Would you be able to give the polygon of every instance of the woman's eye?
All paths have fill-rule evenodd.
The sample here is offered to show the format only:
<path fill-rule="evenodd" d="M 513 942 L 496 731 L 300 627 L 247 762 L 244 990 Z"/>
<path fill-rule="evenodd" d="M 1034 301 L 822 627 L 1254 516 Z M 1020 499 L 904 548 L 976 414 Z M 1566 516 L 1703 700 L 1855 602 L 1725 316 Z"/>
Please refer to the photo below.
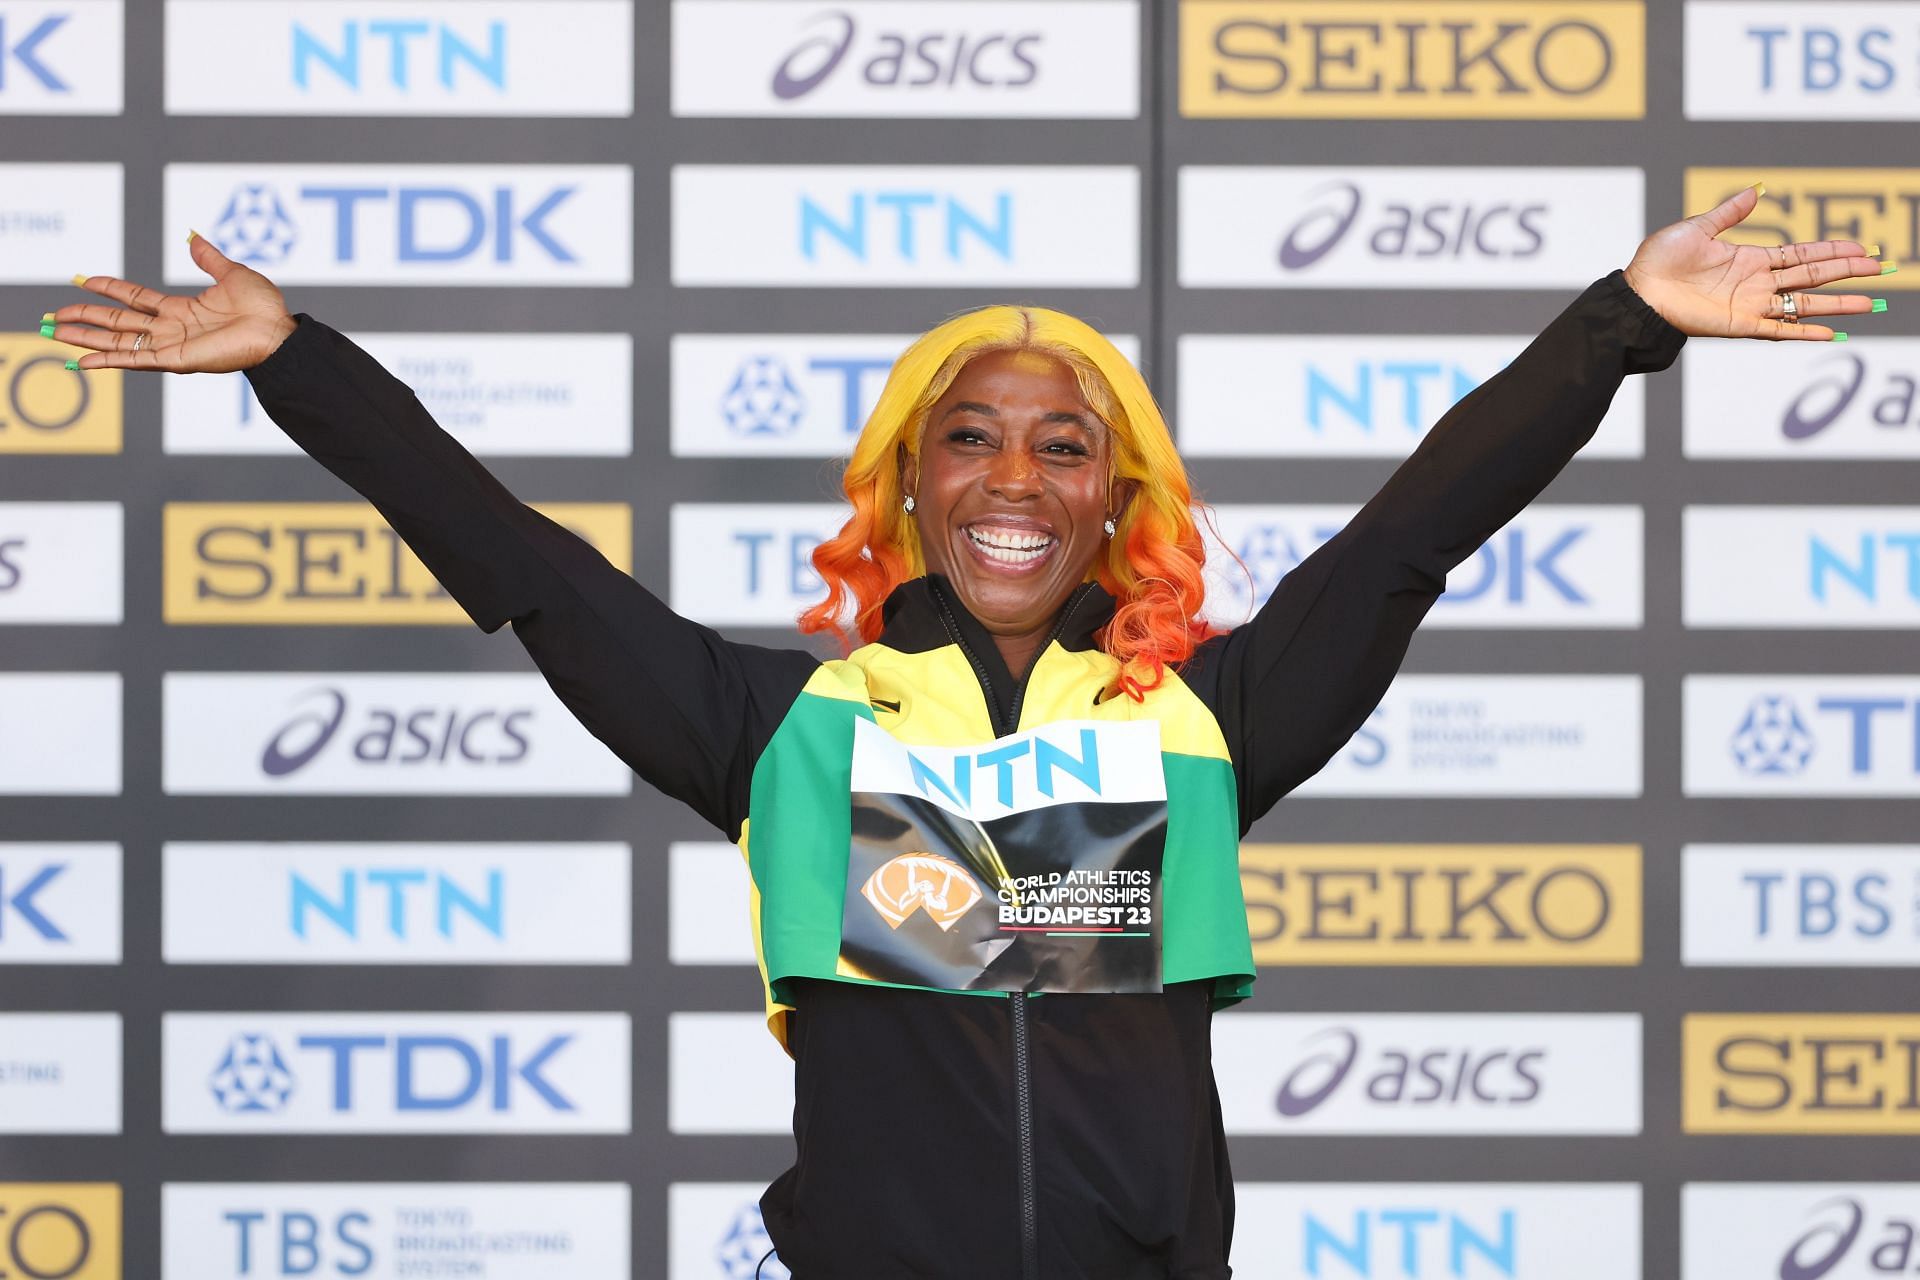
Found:
<path fill-rule="evenodd" d="M 1088 456 L 1090 452 L 1084 445 L 1070 441 L 1054 441 L 1045 446 L 1048 451 L 1081 457 Z"/>
<path fill-rule="evenodd" d="M 957 428 L 950 432 L 947 438 L 950 442 L 959 443 L 973 443 L 986 441 L 983 433 L 973 428 Z"/>

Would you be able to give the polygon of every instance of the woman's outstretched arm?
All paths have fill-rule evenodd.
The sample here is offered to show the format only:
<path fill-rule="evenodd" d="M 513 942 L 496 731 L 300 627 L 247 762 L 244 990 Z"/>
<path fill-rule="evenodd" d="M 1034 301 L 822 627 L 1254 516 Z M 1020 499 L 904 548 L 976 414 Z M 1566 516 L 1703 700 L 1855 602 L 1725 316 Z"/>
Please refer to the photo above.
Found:
<path fill-rule="evenodd" d="M 520 502 L 431 418 L 409 389 L 351 341 L 311 318 L 290 316 L 272 283 L 196 237 L 193 256 L 216 282 L 195 299 L 165 295 L 124 280 L 94 276 L 84 286 L 121 305 L 78 304 L 56 311 L 54 338 L 93 349 L 80 367 L 146 368 L 182 372 L 245 370 L 266 411 L 300 447 L 373 504 L 480 628 L 491 633 L 508 622 L 567 707 L 646 781 L 688 804 L 731 837 L 740 832 L 753 760 L 817 664 L 809 654 L 736 644 L 678 615 L 577 536 Z"/>
<path fill-rule="evenodd" d="M 1715 238 L 1751 212 L 1758 194 L 1748 188 L 1710 212 L 1667 227 L 1643 242 L 1630 267 L 1592 284 L 1507 367 L 1452 408 L 1344 530 L 1290 572 L 1250 622 L 1203 645 L 1186 677 L 1218 713 L 1237 765 L 1243 827 L 1320 769 L 1365 721 L 1396 674 L 1414 631 L 1443 588 L 1447 574 L 1536 497 L 1593 434 L 1625 375 L 1667 368 L 1689 335 L 1828 341 L 1834 331 L 1815 323 L 1785 324 L 1776 295 L 1880 271 L 1861 245 L 1840 241 L 1775 247 L 1735 246 Z M 1870 312 L 1868 296 L 1795 294 L 1802 317 Z"/>

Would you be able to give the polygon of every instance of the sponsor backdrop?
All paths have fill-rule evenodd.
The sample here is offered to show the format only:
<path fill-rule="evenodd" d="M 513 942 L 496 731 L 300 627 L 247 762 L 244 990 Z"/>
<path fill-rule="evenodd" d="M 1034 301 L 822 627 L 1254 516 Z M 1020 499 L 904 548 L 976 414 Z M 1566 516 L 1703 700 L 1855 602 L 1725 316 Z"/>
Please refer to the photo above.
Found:
<path fill-rule="evenodd" d="M 838 523 L 833 474 L 905 341 L 960 307 L 1009 299 L 1067 308 L 1112 334 L 1156 386 L 1215 519 L 1209 612 L 1236 623 L 1358 507 L 1444 410 L 1500 369 L 1579 287 L 1624 261 L 1643 231 L 1764 179 L 1750 241 L 1845 236 L 1883 244 L 1893 308 L 1847 346 L 1694 345 L 1676 371 L 1632 383 L 1551 493 L 1459 568 L 1382 703 L 1334 762 L 1256 827 L 1241 855 L 1258 990 L 1215 1028 L 1221 1104 L 1241 1185 L 1235 1273 L 1250 1279 L 1799 1280 L 1914 1274 L 1920 1196 L 1906 1139 L 1920 1130 L 1920 907 L 1910 804 L 1920 792 L 1920 497 L 1920 333 L 1904 303 L 1920 280 L 1920 168 L 1904 167 L 1920 105 L 1920 14 L 1900 0 L 0 0 L 0 419 L 0 1275 L 62 1280 L 461 1275 L 507 1280 L 780 1278 L 753 1201 L 790 1159 L 791 1071 L 762 1024 L 741 858 L 690 814 L 648 792 L 567 715 L 508 635 L 482 636 L 377 516 L 285 442 L 237 376 L 166 380 L 68 372 L 33 327 L 81 271 L 195 288 L 184 237 L 196 227 L 375 353 L 507 484 L 691 615 L 746 640 L 779 644 L 820 590 L 808 554 Z"/>

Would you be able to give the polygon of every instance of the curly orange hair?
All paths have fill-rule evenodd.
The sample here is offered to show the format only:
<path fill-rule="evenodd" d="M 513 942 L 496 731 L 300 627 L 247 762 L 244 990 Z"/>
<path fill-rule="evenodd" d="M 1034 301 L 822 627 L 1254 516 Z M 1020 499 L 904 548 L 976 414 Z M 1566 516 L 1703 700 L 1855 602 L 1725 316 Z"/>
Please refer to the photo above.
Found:
<path fill-rule="evenodd" d="M 1074 317 L 1048 309 L 1000 305 L 960 313 L 917 339 L 898 358 L 844 469 L 843 488 L 854 511 L 839 533 L 815 549 L 812 562 L 828 587 L 828 597 L 798 620 L 802 632 L 836 632 L 848 644 L 844 623 L 849 617 L 861 642 L 873 642 L 882 630 L 881 606 L 896 586 L 926 572 L 916 524 L 904 511 L 899 452 L 917 456 L 927 415 L 967 362 L 984 352 L 1009 349 L 1040 351 L 1072 368 L 1087 404 L 1109 429 L 1114 475 L 1138 485 L 1091 575 L 1117 599 L 1116 613 L 1098 637 L 1103 650 L 1121 663 L 1121 687 L 1136 700 L 1161 682 L 1165 669 L 1185 661 L 1211 630 L 1199 617 L 1204 595 L 1205 548 L 1194 515 L 1191 485 L 1159 408 L 1141 375 L 1101 333 Z"/>

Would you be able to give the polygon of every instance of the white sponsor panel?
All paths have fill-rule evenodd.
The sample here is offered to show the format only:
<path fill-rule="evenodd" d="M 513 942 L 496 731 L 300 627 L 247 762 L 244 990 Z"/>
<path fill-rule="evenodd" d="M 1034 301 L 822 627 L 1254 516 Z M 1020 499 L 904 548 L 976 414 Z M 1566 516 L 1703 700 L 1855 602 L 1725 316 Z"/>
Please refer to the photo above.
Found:
<path fill-rule="evenodd" d="M 1913 1272 L 1920 1226 L 1920 1182 L 1818 1183 L 1765 1182 L 1761 1183 L 1686 1183 L 1681 1189 L 1681 1280 L 1728 1280 L 1733 1277 L 1786 1277 L 1790 1280 L 1879 1280 Z"/>
<path fill-rule="evenodd" d="M 628 1280 L 631 1195 L 628 1185 L 613 1183 L 166 1183 L 161 1187 L 162 1280 L 287 1280 L 318 1275 L 351 1276 L 364 1280 L 392 1280 L 431 1275 L 484 1277 L 488 1280 Z"/>
<path fill-rule="evenodd" d="M 632 0 L 352 0 L 323 4 L 291 0 L 168 0 L 166 7 L 166 111 L 178 115 L 311 116 L 627 116 L 633 105 Z M 246 59 L 229 56 L 236 47 L 250 51 Z"/>
<path fill-rule="evenodd" d="M 769 1032 L 765 1018 L 757 1013 L 676 1012 L 669 1015 L 669 1129 L 675 1134 L 787 1134 L 793 1122 L 793 1064 Z"/>
<path fill-rule="evenodd" d="M 665 1280 L 791 1280 L 791 1274 L 776 1256 L 768 1256 L 773 1247 L 757 1204 L 765 1185 L 757 1183 L 700 1183 L 671 1183 L 668 1196 L 668 1267 Z"/>
<path fill-rule="evenodd" d="M 1181 166 L 1179 173 L 1179 284 L 1188 287 L 1260 288 L 1535 289 L 1583 286 L 1625 262 L 1642 235 L 1644 174 L 1639 168 L 1469 167 L 1317 167 Z"/>
<path fill-rule="evenodd" d="M 750 914 L 750 877 L 745 859 L 736 845 L 716 842 L 673 842 L 669 847 L 669 958 L 673 964 L 754 964 L 756 960 Z"/>
<path fill-rule="evenodd" d="M 227 255 L 268 275 L 278 284 L 552 286 L 626 286 L 632 283 L 632 168 L 624 165 L 373 165 L 167 164 L 164 173 L 165 283 L 203 287 L 208 279 L 190 259 L 189 231 L 207 236 Z"/>
<path fill-rule="evenodd" d="M 1503 369 L 1531 340 L 1518 336 L 1249 335 L 1186 335 L 1176 339 L 1180 372 L 1177 420 L 1180 449 L 1189 456 L 1406 457 L 1448 409 Z M 1640 457 L 1644 438 L 1644 382 L 1631 377 L 1623 382 L 1582 457 Z"/>
<path fill-rule="evenodd" d="M 623 844 L 235 843 L 170 842 L 163 845 L 163 955 L 169 963 L 624 964 L 630 960 L 631 849 Z"/>
<path fill-rule="evenodd" d="M 1813 343 L 1692 343 L 1682 353 L 1683 450 L 1689 458 L 1920 458 L 1920 338 L 1878 334 L 1870 345 L 1845 347 Z"/>
<path fill-rule="evenodd" d="M 52 842 L 42 843 L 0 842 L 0 964 L 115 964 L 121 960 L 121 846 L 110 843 Z"/>
<path fill-rule="evenodd" d="M 122 677 L 118 674 L 74 673 L 0 674 L 0 794 L 58 795 L 73 794 L 116 795 L 121 791 L 121 711 Z"/>
<path fill-rule="evenodd" d="M 1920 627 L 1920 507 L 1688 506 L 1683 513 L 1684 619 L 1688 627 L 1777 627 L 1816 628 Z"/>
<path fill-rule="evenodd" d="M 1642 513 L 1640 507 L 1535 505 L 1526 509 L 1447 576 L 1446 589 L 1421 625 L 1434 628 L 1636 628 L 1642 622 Z M 1208 546 L 1206 615 L 1221 626 L 1236 626 L 1252 617 L 1288 573 L 1344 527 L 1358 508 L 1341 505 L 1257 506 L 1225 505 L 1213 508 L 1213 528 L 1202 527 Z"/>
<path fill-rule="evenodd" d="M 121 1132 L 121 1020 L 119 1014 L 103 1013 L 0 1014 L 0 1134 L 113 1134 Z"/>
<path fill-rule="evenodd" d="M 120 275 L 123 261 L 123 168 L 118 163 L 0 163 L 0 284 L 67 285 L 74 273 Z"/>
<path fill-rule="evenodd" d="M 855 721 L 850 786 L 855 793 L 913 795 L 966 820 L 985 821 L 1061 804 L 1165 802 L 1166 794 L 1158 721 L 1059 721 L 982 744 L 959 747 L 902 743 L 868 719 Z"/>
<path fill-rule="evenodd" d="M 169 1133 L 622 1133 L 630 1132 L 630 1019 L 626 1015 L 586 1013 L 222 1013 L 165 1013 L 162 1020 L 162 1129 Z"/>
<path fill-rule="evenodd" d="M 671 606 L 676 613 L 706 624 L 792 628 L 798 614 L 825 599 L 826 586 L 815 572 L 810 557 L 820 542 L 837 534 L 851 512 L 843 504 L 674 504 L 670 513 L 670 558 Z"/>
<path fill-rule="evenodd" d="M 1235 1187 L 1236 1216 L 1231 1259 L 1234 1277 L 1244 1280 L 1296 1280 L 1301 1276 L 1350 1280 L 1447 1276 L 1465 1280 L 1637 1280 L 1641 1274 L 1641 1188 L 1636 1184 L 1570 1183 L 1536 1184 L 1440 1183 L 1242 1183 Z"/>
<path fill-rule="evenodd" d="M 1920 733 L 1916 733 L 1916 707 L 1920 705 L 1920 680 L 1910 675 L 1740 675 L 1690 675 L 1683 678 L 1684 726 L 1684 794 L 1703 796 L 1920 796 Z"/>
<path fill-rule="evenodd" d="M 841 457 L 849 454 L 876 402 L 894 361 L 914 339 L 914 335 L 680 334 L 671 339 L 671 440 L 675 456 Z M 1139 339 L 1131 335 L 1108 335 L 1128 361 L 1139 364 Z"/>
<path fill-rule="evenodd" d="M 1685 115 L 1692 120 L 1920 120 L 1920 27 L 1907 0 L 1827 1 L 1811 7 L 1792 0 L 1687 0 L 1685 7 Z"/>
<path fill-rule="evenodd" d="M 1683 846 L 1683 962 L 1689 966 L 1920 966 L 1920 846 L 1866 845 L 1701 845 Z"/>
<path fill-rule="evenodd" d="M 123 0 L 0 0 L 0 115 L 119 115 L 123 110 L 124 54 Z"/>
<path fill-rule="evenodd" d="M 412 390 L 439 425 L 476 456 L 629 456 L 632 442 L 632 339 L 626 334 L 463 334 L 352 334 L 354 340 Z M 300 450 L 266 415 L 243 374 L 170 376 L 163 384 L 164 450 L 172 454 L 299 454 Z"/>
<path fill-rule="evenodd" d="M 672 174 L 672 283 L 679 286 L 1064 286 L 1131 287 L 1140 281 L 1139 170 L 1131 166 L 921 166 L 675 165 Z"/>
<path fill-rule="evenodd" d="M 123 508 L 118 502 L 0 502 L 0 624 L 118 624 L 123 616 Z"/>
<path fill-rule="evenodd" d="M 568 713 L 541 676 L 520 674 L 314 673 L 168 673 L 163 676 L 163 789 L 170 794 L 346 794 L 621 795 L 630 792 L 632 773 Z"/>
<path fill-rule="evenodd" d="M 1641 1127 L 1641 1021 L 1639 1015 L 1527 1013 L 1471 1014 L 1287 1014 L 1237 1013 L 1215 1020 L 1213 1062 L 1225 1126 L 1229 1133 L 1454 1134 L 1638 1134 Z"/>
<path fill-rule="evenodd" d="M 992 117 L 1130 118 L 1138 114 L 1140 15 L 1135 0 L 847 0 L 830 5 L 797 5 L 787 0 L 675 0 L 672 6 L 673 113 L 677 116 Z"/>
<path fill-rule="evenodd" d="M 1365 724 L 1322 770 L 1292 794 L 1310 796 L 1638 796 L 1641 792 L 1641 679 L 1637 676 L 1534 676 L 1400 675 Z"/>

